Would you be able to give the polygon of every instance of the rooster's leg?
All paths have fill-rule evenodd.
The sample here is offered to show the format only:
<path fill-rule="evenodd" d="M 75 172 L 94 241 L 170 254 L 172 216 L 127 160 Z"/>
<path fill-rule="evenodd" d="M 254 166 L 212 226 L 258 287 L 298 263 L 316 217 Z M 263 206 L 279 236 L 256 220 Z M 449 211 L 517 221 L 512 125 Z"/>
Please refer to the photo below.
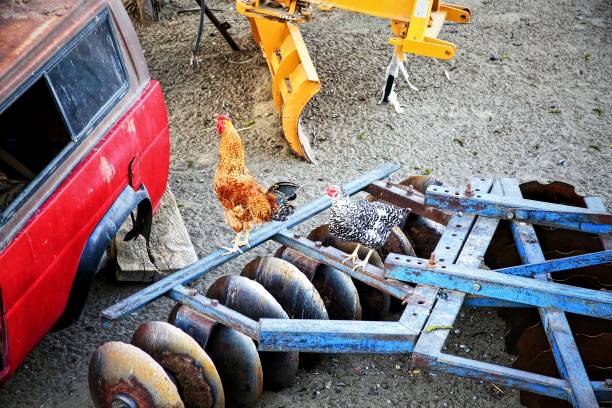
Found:
<path fill-rule="evenodd" d="M 353 252 L 353 253 L 343 260 L 342 263 L 343 264 L 348 261 L 350 260 L 354 263 L 356 259 L 360 259 L 358 257 L 358 253 L 360 246 L 358 243 Z"/>
<path fill-rule="evenodd" d="M 223 253 L 223 256 L 238 252 L 242 253 L 241 249 L 240 248 L 241 242 L 240 238 L 242 234 L 242 232 L 238 232 L 236 235 L 235 239 L 231 241 L 229 241 L 233 243 L 233 245 L 231 248 L 229 247 L 220 247 L 228 252 Z"/>
<path fill-rule="evenodd" d="M 245 245 L 250 248 L 249 238 L 250 236 L 250 228 L 251 228 L 250 224 L 246 224 L 244 228 L 245 234 L 245 236 L 243 240 L 239 241 L 239 244 L 240 246 Z"/>
<path fill-rule="evenodd" d="M 355 266 L 351 269 L 354 270 L 355 270 L 361 267 L 364 272 L 365 270 L 365 268 L 368 264 L 368 262 L 371 256 L 374 251 L 373 249 L 370 249 L 367 255 L 363 261 L 357 262 Z"/>

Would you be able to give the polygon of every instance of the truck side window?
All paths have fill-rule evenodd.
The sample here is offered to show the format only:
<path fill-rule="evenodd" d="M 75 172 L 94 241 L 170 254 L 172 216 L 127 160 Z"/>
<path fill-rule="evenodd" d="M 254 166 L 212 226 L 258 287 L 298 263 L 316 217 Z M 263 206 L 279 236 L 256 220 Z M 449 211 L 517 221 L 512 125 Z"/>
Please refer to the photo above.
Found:
<path fill-rule="evenodd" d="M 127 76 L 113 34 L 108 14 L 100 20 L 91 31 L 86 34 L 66 56 L 47 73 L 50 82 L 56 94 L 74 138 L 89 126 L 95 124 L 127 88 Z"/>

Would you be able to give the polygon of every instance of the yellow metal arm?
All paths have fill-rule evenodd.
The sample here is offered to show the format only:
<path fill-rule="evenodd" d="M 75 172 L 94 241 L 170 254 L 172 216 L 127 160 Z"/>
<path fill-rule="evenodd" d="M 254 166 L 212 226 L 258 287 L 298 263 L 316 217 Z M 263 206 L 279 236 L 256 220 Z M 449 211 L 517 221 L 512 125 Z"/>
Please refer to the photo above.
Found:
<path fill-rule="evenodd" d="M 395 56 L 402 62 L 405 58 L 405 54 L 409 53 L 441 59 L 451 59 L 457 50 L 455 45 L 437 38 L 445 20 L 466 24 L 470 19 L 470 10 L 464 7 L 440 3 L 440 0 L 237 0 L 236 5 L 238 12 L 248 17 L 255 40 L 259 44 L 272 75 L 272 88 L 275 107 L 281 116 L 286 139 L 296 154 L 309 160 L 314 161 L 307 137 L 303 133 L 299 124 L 300 115 L 306 104 L 320 89 L 319 80 L 296 23 L 306 21 L 311 18 L 310 5 L 336 8 L 392 20 L 391 29 L 394 35 L 388 42 L 395 47 Z"/>

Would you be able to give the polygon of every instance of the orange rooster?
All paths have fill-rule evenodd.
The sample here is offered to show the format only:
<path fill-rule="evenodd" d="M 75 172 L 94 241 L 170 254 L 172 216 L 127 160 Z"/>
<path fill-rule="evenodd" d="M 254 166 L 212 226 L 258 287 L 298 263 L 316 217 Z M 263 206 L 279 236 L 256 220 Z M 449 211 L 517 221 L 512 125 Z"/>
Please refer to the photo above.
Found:
<path fill-rule="evenodd" d="M 230 119 L 227 115 L 218 115 L 216 119 L 216 129 L 220 137 L 220 159 L 214 179 L 215 192 L 224 210 L 225 219 L 236 235 L 231 248 L 224 247 L 227 251 L 225 255 L 241 251 L 240 246 L 249 244 L 249 234 L 252 225 L 260 224 L 276 220 L 283 220 L 293 212 L 293 208 L 288 202 L 296 198 L 297 185 L 289 182 L 278 182 L 266 190 L 259 185 L 246 167 L 244 149 L 242 141 Z M 244 231 L 244 239 L 241 238 Z"/>

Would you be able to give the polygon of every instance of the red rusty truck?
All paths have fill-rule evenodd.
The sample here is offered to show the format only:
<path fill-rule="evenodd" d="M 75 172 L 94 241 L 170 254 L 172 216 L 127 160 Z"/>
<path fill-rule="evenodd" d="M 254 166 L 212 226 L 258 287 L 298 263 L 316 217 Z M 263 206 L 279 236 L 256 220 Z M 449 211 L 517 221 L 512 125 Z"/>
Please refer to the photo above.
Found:
<path fill-rule="evenodd" d="M 127 238 L 150 233 L 152 216 L 166 188 L 169 166 L 169 133 L 166 106 L 159 83 L 151 80 L 136 33 L 120 0 L 32 0 L 25 2 L 3 2 L 0 6 L 0 382 L 7 379 L 49 330 L 64 328 L 78 319 L 86 299 L 89 286 L 110 242 L 127 216 L 134 215 L 134 227 Z"/>

